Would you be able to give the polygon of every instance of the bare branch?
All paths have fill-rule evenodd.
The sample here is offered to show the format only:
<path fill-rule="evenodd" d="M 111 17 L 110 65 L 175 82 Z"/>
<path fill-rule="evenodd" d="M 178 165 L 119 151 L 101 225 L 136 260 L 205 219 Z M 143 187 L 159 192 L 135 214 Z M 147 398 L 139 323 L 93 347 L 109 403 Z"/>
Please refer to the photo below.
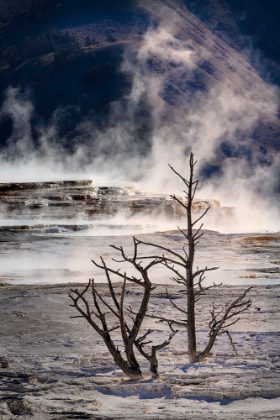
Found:
<path fill-rule="evenodd" d="M 121 270 L 115 270 L 111 268 L 107 267 L 108 272 L 114 274 L 123 279 L 124 279 L 125 275 L 124 274 L 119 271 Z M 129 281 L 137 284 L 143 286 L 143 281 L 142 283 L 141 279 L 136 279 L 133 275 L 132 277 L 126 276 L 127 280 Z M 101 265 L 96 262 L 97 261 L 92 260 L 92 261 L 95 266 L 104 270 L 104 265 Z"/>
<path fill-rule="evenodd" d="M 144 245 L 156 247 L 157 248 L 165 251 L 175 256 L 184 263 L 185 263 L 185 259 L 179 254 L 172 250 L 163 246 L 147 242 L 140 240 L 138 240 L 138 242 Z"/>
<path fill-rule="evenodd" d="M 100 293 L 99 293 L 96 289 L 95 292 L 98 297 L 105 306 L 118 318 L 119 318 L 119 313 L 114 310 L 111 306 L 112 305 L 109 305 Z"/>
<path fill-rule="evenodd" d="M 197 181 L 193 182 L 194 187 L 193 192 L 191 198 L 192 202 L 193 201 L 195 194 L 199 183 L 198 179 Z"/>
<path fill-rule="evenodd" d="M 160 260 L 164 259 L 166 260 L 182 266 L 182 267 L 185 265 L 178 261 L 165 256 L 164 253 L 162 256 L 156 255 L 152 255 L 146 256 L 136 257 L 136 260 L 140 259 L 142 263 L 143 260 Z M 156 246 L 155 244 L 154 246 Z"/>
<path fill-rule="evenodd" d="M 231 344 L 236 355 L 237 356 L 238 356 L 238 352 L 237 351 L 234 343 L 230 334 L 228 330 L 226 330 L 223 332 L 227 334 Z"/>
<path fill-rule="evenodd" d="M 102 331 L 102 335 L 108 334 L 115 330 L 120 328 L 120 326 L 118 325 L 114 327 L 113 327 L 108 330 L 104 331 Z"/>
<path fill-rule="evenodd" d="M 184 237 L 188 240 L 188 237 L 186 233 L 181 229 L 179 229 L 181 228 L 177 226 L 177 228 Z"/>
<path fill-rule="evenodd" d="M 147 336 L 151 334 L 151 333 L 155 331 L 150 329 L 149 330 L 135 341 L 139 344 L 143 343 L 144 339 L 145 340 Z"/>
<path fill-rule="evenodd" d="M 198 355 L 198 361 L 201 361 L 205 359 L 211 350 L 215 341 L 217 336 L 227 331 L 228 330 L 225 329 L 239 321 L 239 317 L 228 324 L 228 320 L 233 318 L 239 315 L 247 310 L 252 304 L 251 299 L 244 301 L 245 296 L 253 287 L 249 287 L 225 309 L 222 308 L 217 314 L 214 304 L 211 313 L 211 320 L 209 323 L 209 340 L 203 352 Z"/>
<path fill-rule="evenodd" d="M 193 278 L 194 278 L 202 274 L 204 274 L 209 271 L 213 271 L 219 269 L 219 267 L 210 267 L 212 268 L 205 267 L 204 269 L 198 270 L 193 274 Z"/>
<path fill-rule="evenodd" d="M 119 311 L 119 305 L 114 291 L 112 283 L 108 269 L 106 264 L 102 257 L 101 256 L 101 260 L 103 263 L 104 269 L 106 276 L 109 289 L 110 293 L 111 296 L 117 310 Z"/>
<path fill-rule="evenodd" d="M 187 327 L 187 320 L 179 320 L 167 318 L 162 316 L 158 316 L 152 313 L 153 314 L 147 314 L 147 317 L 154 318 L 152 319 L 157 319 L 159 323 L 165 322 L 169 325 L 176 325 L 181 326 L 185 328 Z"/>
<path fill-rule="evenodd" d="M 175 174 L 184 182 L 187 187 L 189 187 L 189 180 L 188 180 L 185 178 L 180 174 L 169 164 L 170 165 L 168 165 Z"/>
<path fill-rule="evenodd" d="M 194 292 L 194 294 L 196 297 L 201 294 L 210 289 L 222 286 L 222 283 L 217 284 L 213 283 L 212 285 L 205 287 L 200 284 L 202 283 L 197 283 L 195 284 L 194 285 L 194 286 L 199 285 L 199 289 L 198 290 Z M 204 278 L 203 279 L 204 281 Z"/>
<path fill-rule="evenodd" d="M 187 315 L 187 311 L 185 310 L 184 310 L 177 305 L 175 303 L 171 298 L 166 288 L 166 293 L 169 300 L 174 307 L 179 311 L 185 314 L 186 315 Z"/>
<path fill-rule="evenodd" d="M 185 208 L 186 211 L 188 207 L 188 206 L 183 203 L 176 195 L 170 195 L 170 197 L 174 199 L 176 201 L 184 208 Z"/>
<path fill-rule="evenodd" d="M 224 332 L 224 329 L 226 329 L 231 326 L 237 323 L 240 319 L 240 317 L 236 319 L 230 323 L 226 325 L 223 325 L 222 330 L 221 334 L 222 333 Z"/>
<path fill-rule="evenodd" d="M 193 226 L 197 223 L 203 218 L 204 218 L 204 217 L 210 209 L 211 207 L 209 206 L 203 213 L 200 217 L 193 222 L 192 225 Z"/>
<path fill-rule="evenodd" d="M 204 233 L 199 234 L 201 233 L 200 232 L 203 226 L 203 222 L 198 229 L 197 228 L 195 235 L 194 233 L 193 238 L 194 240 L 198 239 L 204 235 Z"/>
<path fill-rule="evenodd" d="M 184 276 L 176 269 L 175 269 L 174 265 L 169 265 L 167 261 L 164 261 L 164 265 L 170 270 L 175 273 L 178 277 L 178 279 L 173 279 L 177 282 L 180 282 L 181 280 L 182 284 L 185 284 L 186 282 L 186 280 Z"/>

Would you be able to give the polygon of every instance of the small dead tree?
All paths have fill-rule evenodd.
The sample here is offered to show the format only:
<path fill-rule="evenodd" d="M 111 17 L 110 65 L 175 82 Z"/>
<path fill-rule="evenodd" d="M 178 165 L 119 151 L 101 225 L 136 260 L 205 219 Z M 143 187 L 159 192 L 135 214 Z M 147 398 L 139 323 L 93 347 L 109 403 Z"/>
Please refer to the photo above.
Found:
<path fill-rule="evenodd" d="M 134 254 L 130 259 L 125 253 L 122 247 L 113 246 L 111 247 L 120 252 L 122 259 L 117 261 L 118 263 L 127 262 L 131 264 L 139 275 L 139 277 L 129 276 L 125 273 L 108 267 L 103 258 L 100 257 L 101 263 L 93 261 L 94 265 L 104 271 L 106 277 L 110 298 L 110 302 L 98 291 L 94 280 L 90 280 L 87 286 L 81 292 L 77 289 L 71 289 L 70 297 L 73 303 L 71 306 L 75 307 L 79 311 L 80 315 L 75 317 L 83 317 L 102 338 L 108 350 L 121 370 L 131 379 L 140 379 L 143 377 L 141 369 L 135 353 L 136 348 L 150 363 L 150 370 L 153 377 L 158 377 L 158 368 L 157 351 L 168 345 L 177 331 L 170 326 L 171 332 L 169 338 L 159 345 L 152 345 L 149 353 L 145 347 L 153 341 L 146 341 L 148 336 L 154 331 L 150 329 L 141 335 L 140 330 L 147 312 L 152 290 L 156 287 L 152 285 L 149 276 L 149 271 L 153 266 L 163 261 L 159 258 L 150 262 L 144 267 L 139 261 L 138 252 L 139 241 L 133 237 L 134 245 Z M 143 292 L 138 311 L 126 310 L 124 305 L 125 299 L 127 281 L 135 284 L 141 287 Z M 120 330 L 120 334 L 124 349 L 125 356 L 123 356 L 114 341 L 111 333 L 116 330 Z M 122 283 L 119 300 L 116 289 L 113 286 L 111 275 L 114 275 L 121 279 Z M 108 314 L 107 309 L 115 321 L 115 325 L 108 326 Z M 94 309 L 92 311 L 87 292 L 91 291 Z"/>
<path fill-rule="evenodd" d="M 175 195 L 170 196 L 185 209 L 187 218 L 187 233 L 179 228 L 180 233 L 186 238 L 186 244 L 181 253 L 172 250 L 160 245 L 141 241 L 137 242 L 155 247 L 165 253 L 160 257 L 156 256 L 143 257 L 159 262 L 164 265 L 176 275 L 171 279 L 186 288 L 186 307 L 180 307 L 168 296 L 170 302 L 177 311 L 184 315 L 184 319 L 170 319 L 152 314 L 151 316 L 159 320 L 159 322 L 167 322 L 169 326 L 176 325 L 185 327 L 187 331 L 188 341 L 188 357 L 190 363 L 201 362 L 208 356 L 218 336 L 225 333 L 228 335 L 231 344 L 236 352 L 234 344 L 228 329 L 239 320 L 239 316 L 251 306 L 251 299 L 245 297 L 251 288 L 247 289 L 236 299 L 225 308 L 219 309 L 213 303 L 213 307 L 210 313 L 211 317 L 208 325 L 209 329 L 209 339 L 207 344 L 203 351 L 197 352 L 195 312 L 196 303 L 207 290 L 221 286 L 221 284 L 214 284 L 206 287 L 202 284 L 205 279 L 205 273 L 211 271 L 219 269 L 217 267 L 198 269 L 194 269 L 194 263 L 195 251 L 200 239 L 203 235 L 202 229 L 203 223 L 195 230 L 195 227 L 207 213 L 211 207 L 208 207 L 197 219 L 193 221 L 192 206 L 199 181 L 194 179 L 194 168 L 197 162 L 194 162 L 193 154 L 191 153 L 189 161 L 189 178 L 187 179 L 180 175 L 174 168 L 169 165 L 172 171 L 182 180 L 186 187 L 186 201 L 179 198 Z"/>

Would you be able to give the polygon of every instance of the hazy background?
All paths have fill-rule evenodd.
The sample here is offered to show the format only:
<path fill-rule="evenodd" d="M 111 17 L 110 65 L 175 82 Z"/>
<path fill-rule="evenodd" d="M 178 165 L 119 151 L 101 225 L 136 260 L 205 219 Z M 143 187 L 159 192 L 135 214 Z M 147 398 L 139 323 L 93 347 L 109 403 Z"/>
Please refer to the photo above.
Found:
<path fill-rule="evenodd" d="M 278 68 L 280 62 L 275 43 L 278 27 L 275 17 L 278 9 L 275 1 L 270 6 L 263 2 L 201 1 L 125 1 L 115 5 L 110 1 L 92 5 L 85 0 L 80 7 L 76 1 L 46 2 L 25 1 L 20 3 L 14 0 L 13 4 L 3 3 L 1 7 L 1 42 L 2 66 L 0 126 L 1 130 L 0 182 L 92 178 L 95 184 L 112 184 L 133 183 L 139 188 L 155 192 L 178 193 L 183 187 L 170 170 L 168 164 L 184 175 L 188 175 L 188 157 L 191 150 L 198 161 L 196 169 L 201 185 L 197 197 L 220 200 L 222 205 L 237 207 L 236 216 L 229 230 L 279 230 L 279 142 L 280 138 Z M 216 221 L 209 222 L 208 227 L 215 227 Z"/>

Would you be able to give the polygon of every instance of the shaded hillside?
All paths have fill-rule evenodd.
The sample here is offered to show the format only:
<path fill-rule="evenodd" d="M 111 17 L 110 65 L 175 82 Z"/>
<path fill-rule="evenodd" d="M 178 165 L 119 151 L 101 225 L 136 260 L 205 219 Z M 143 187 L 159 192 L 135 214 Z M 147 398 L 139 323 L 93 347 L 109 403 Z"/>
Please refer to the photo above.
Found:
<path fill-rule="evenodd" d="M 279 21 L 280 11 L 280 3 L 276 0 L 267 1 L 262 0 L 183 0 L 188 9 L 206 24 L 208 28 L 236 49 L 240 50 L 257 48 L 261 56 L 262 60 L 265 60 L 265 67 L 260 66 L 259 57 L 253 62 L 256 70 L 264 77 L 268 77 L 275 83 L 280 84 L 280 53 L 279 49 L 280 29 Z"/>
<path fill-rule="evenodd" d="M 143 33 L 149 24 L 143 11 L 136 12 L 134 7 L 129 7 L 129 1 L 118 2 L 118 7 L 114 7 L 114 2 L 108 1 L 93 5 L 88 1 L 39 1 L 33 2 L 27 0 L 23 9 L 23 3 L 15 2 L 7 8 L 5 18 L 2 4 L 2 20 L 7 24 L 2 26 L 4 32 L 1 42 L 1 50 L 2 76 L 0 82 L 1 103 L 3 101 L 5 89 L 9 86 L 28 88 L 36 111 L 33 120 L 34 124 L 40 120 L 47 122 L 58 108 L 68 108 L 59 122 L 59 136 L 69 133 L 90 113 L 98 124 L 104 124 L 110 103 L 118 99 L 128 92 L 131 86 L 131 81 L 128 76 L 118 71 L 126 43 L 135 42 L 139 32 Z M 5 144 L 5 140 L 10 136 L 12 129 L 11 121 L 7 118 L 2 121 L 0 144 Z M 69 141 L 76 133 L 72 133 L 68 137 Z"/>
<path fill-rule="evenodd" d="M 116 101 L 123 101 L 131 92 L 133 85 L 133 69 L 122 69 L 123 57 L 129 50 L 131 63 L 135 60 L 149 27 L 156 28 L 165 13 L 177 21 L 175 38 L 185 44 L 200 55 L 191 70 L 171 60 L 166 60 L 155 54 L 148 55 L 145 65 L 153 77 L 159 77 L 164 83 L 158 99 L 159 107 L 163 109 L 159 121 L 171 123 L 196 110 L 200 111 L 202 99 L 207 97 L 215 86 L 229 85 L 229 91 L 246 101 L 259 119 L 251 136 L 265 154 L 267 148 L 279 148 L 280 126 L 277 111 L 270 108 L 271 92 L 251 65 L 237 52 L 246 45 L 246 33 L 255 36 L 256 45 L 262 48 L 266 57 L 275 59 L 273 66 L 277 66 L 279 57 L 269 38 L 277 34 L 278 27 L 273 19 L 271 34 L 262 38 L 263 25 L 258 25 L 254 32 L 254 24 L 261 20 L 263 5 L 261 0 L 251 15 L 252 6 L 250 2 L 233 2 L 229 0 L 202 0 L 196 1 L 156 0 L 152 2 L 141 0 L 137 2 L 126 0 L 116 3 L 108 0 L 100 2 L 69 0 L 34 1 L 30 0 L 20 1 L 3 2 L 0 8 L 1 34 L 1 54 L 0 85 L 1 103 L 5 98 L 6 89 L 11 86 L 29 90 L 24 97 L 31 100 L 34 107 L 31 120 L 34 140 L 38 134 L 36 127 L 40 125 L 55 124 L 60 142 L 73 151 L 77 145 L 92 141 L 92 122 L 99 131 L 110 125 L 112 110 Z M 147 154 L 151 146 L 151 138 L 156 127 L 151 115 L 151 105 L 146 95 L 142 94 L 135 107 L 131 110 L 129 135 L 133 153 Z M 250 158 L 250 145 L 240 147 L 224 135 L 216 152 L 217 161 L 224 157 L 237 156 L 241 153 Z M 0 146 L 5 146 L 12 133 L 13 125 L 11 117 L 6 111 L 0 121 Z M 269 20 L 275 8 L 271 8 L 265 15 Z M 128 105 L 124 102 L 124 110 Z"/>

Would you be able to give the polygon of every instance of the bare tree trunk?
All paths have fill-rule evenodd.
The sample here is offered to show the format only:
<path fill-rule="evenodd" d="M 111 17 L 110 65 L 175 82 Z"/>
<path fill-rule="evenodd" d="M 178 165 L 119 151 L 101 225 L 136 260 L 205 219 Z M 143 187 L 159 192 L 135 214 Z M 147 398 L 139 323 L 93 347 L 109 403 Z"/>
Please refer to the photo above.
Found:
<path fill-rule="evenodd" d="M 195 315 L 195 298 L 194 294 L 193 273 L 193 269 L 195 249 L 193 234 L 192 215 L 193 188 L 193 154 L 191 154 L 189 163 L 190 169 L 190 174 L 188 186 L 188 194 L 187 215 L 188 233 L 187 231 L 189 253 L 188 258 L 186 271 L 187 291 L 187 323 L 188 345 L 188 355 L 190 364 L 196 361 L 197 348 L 196 350 L 196 338 Z"/>
<path fill-rule="evenodd" d="M 140 367 L 137 361 L 136 361 L 134 353 L 132 348 L 130 355 L 126 350 L 126 354 L 128 361 L 124 360 L 122 356 L 121 357 L 121 352 L 116 348 L 111 339 L 109 335 L 110 334 L 105 334 L 104 336 L 103 334 L 103 339 L 109 351 L 113 357 L 116 363 L 120 368 L 130 379 L 137 380 L 142 379 L 143 377 Z"/>
<path fill-rule="evenodd" d="M 193 153 L 191 153 L 189 161 L 189 175 L 188 180 L 179 174 L 173 167 L 169 165 L 172 170 L 183 182 L 187 188 L 184 192 L 186 195 L 187 202 L 175 195 L 170 196 L 186 210 L 187 220 L 187 233 L 179 228 L 178 229 L 187 241 L 182 253 L 177 252 L 161 245 L 139 241 L 139 243 L 155 247 L 167 253 L 167 255 L 163 255 L 161 263 L 177 276 L 171 279 L 184 286 L 186 290 L 186 307 L 181 307 L 177 304 L 168 296 L 169 300 L 178 312 L 187 316 L 187 319 L 172 319 L 154 314 L 150 316 L 162 322 L 166 322 L 169 326 L 176 325 L 186 328 L 188 340 L 188 358 L 190 363 L 201 362 L 208 356 L 219 334 L 227 333 L 231 344 L 236 353 L 236 351 L 233 341 L 227 328 L 239 320 L 238 315 L 247 310 L 251 305 L 251 299 L 245 299 L 248 289 L 234 301 L 226 307 L 221 307 L 213 305 L 213 310 L 210 312 L 212 317 L 208 325 L 209 329 L 209 340 L 204 350 L 197 354 L 196 333 L 195 306 L 206 290 L 221 286 L 221 284 L 214 284 L 206 287 L 202 284 L 205 279 L 205 273 L 209 271 L 217 270 L 217 267 L 198 269 L 194 271 L 194 266 L 195 250 L 199 240 L 203 235 L 202 229 L 203 223 L 194 229 L 194 226 L 206 215 L 210 208 L 208 206 L 205 211 L 192 221 L 192 205 L 199 181 L 194 179 L 194 168 L 197 162 L 194 162 Z M 181 273 L 184 269 L 184 275 Z"/>
<path fill-rule="evenodd" d="M 93 280 L 89 281 L 87 287 L 81 292 L 76 289 L 75 290 L 71 289 L 72 294 L 69 295 L 73 303 L 71 306 L 75 307 L 79 312 L 102 338 L 108 350 L 113 357 L 115 362 L 126 375 L 131 379 L 139 379 L 143 378 L 140 366 L 135 357 L 132 341 L 128 340 L 126 329 L 128 328 L 123 316 L 123 302 L 125 291 L 126 275 L 124 275 L 124 281 L 121 294 L 121 299 L 120 303 L 116 300 L 116 295 L 112 287 L 112 284 L 108 272 L 107 274 L 107 278 L 111 295 L 116 308 L 116 310 L 105 301 L 101 294 L 97 291 Z M 114 343 L 111 337 L 111 332 L 120 328 L 121 330 L 127 360 L 124 359 L 118 348 Z M 102 308 L 101 304 L 105 305 L 115 317 L 119 320 L 119 324 L 114 327 L 108 328 L 106 317 L 106 314 Z M 91 288 L 95 311 L 91 310 L 86 294 L 91 285 Z"/>
<path fill-rule="evenodd" d="M 169 344 L 176 332 L 172 325 L 182 326 L 187 330 L 189 363 L 201 362 L 208 356 L 219 334 L 226 333 L 235 352 L 235 346 L 227 328 L 239 320 L 238 315 L 247 310 L 251 305 L 251 300 L 245 298 L 249 288 L 235 300 L 226 307 L 213 305 L 209 325 L 209 340 L 203 351 L 198 354 L 196 340 L 195 304 L 207 289 L 220 287 L 220 283 L 205 287 L 203 283 L 206 272 L 219 269 L 217 267 L 198 269 L 194 270 L 195 249 L 202 235 L 203 222 L 194 232 L 194 226 L 208 213 L 209 207 L 193 221 L 192 216 L 192 205 L 199 181 L 194 179 L 194 171 L 195 163 L 191 152 L 189 163 L 189 179 L 184 178 L 169 165 L 173 172 L 178 175 L 187 187 L 186 194 L 187 202 L 174 195 L 170 196 L 175 200 L 187 211 L 187 233 L 178 228 L 187 241 L 181 252 L 167 248 L 162 245 L 144 242 L 133 237 L 134 245 L 134 252 L 132 257 L 128 257 L 121 246 L 111 246 L 120 252 L 122 258 L 119 262 L 129 262 L 138 273 L 139 278 L 108 267 L 101 256 L 101 264 L 93 261 L 96 266 L 104 271 L 106 276 L 111 299 L 111 304 L 107 302 L 95 287 L 93 279 L 82 292 L 71 290 L 70 297 L 73 301 L 73 305 L 103 339 L 109 351 L 118 365 L 126 375 L 133 379 L 142 379 L 142 373 L 134 352 L 135 347 L 150 363 L 150 370 L 154 378 L 158 376 L 158 362 L 156 352 Z M 147 314 L 149 302 L 153 288 L 149 275 L 149 269 L 161 263 L 174 273 L 176 277 L 171 278 L 179 284 L 183 285 L 186 291 L 186 307 L 179 307 L 167 293 L 170 303 L 185 317 L 178 320 L 159 316 L 158 314 L 148 315 L 162 322 L 166 322 L 171 330 L 170 338 L 158 345 L 152 345 L 150 353 L 144 349 L 147 344 L 151 345 L 152 341 L 145 341 L 148 335 L 152 333 L 151 328 L 139 337 L 143 321 Z M 128 308 L 132 322 L 127 320 L 124 311 L 124 301 L 126 280 L 144 288 L 139 310 Z M 141 244 L 152 246 L 166 253 L 161 256 L 156 255 L 138 256 L 138 246 Z M 126 358 L 125 360 L 111 338 L 110 333 L 119 328 Z M 123 280 L 120 302 L 118 300 L 109 275 L 114 275 Z M 107 313 L 103 309 L 108 309 L 117 321 L 117 325 L 107 328 Z M 92 294 L 95 310 L 91 310 L 85 294 L 92 284 Z M 144 260 L 148 261 L 147 265 L 143 265 Z"/>
<path fill-rule="evenodd" d="M 156 349 L 154 345 L 152 348 L 152 352 L 150 360 L 150 370 L 154 378 L 155 378 L 159 377 L 158 370 L 158 360 L 156 356 Z"/>
<path fill-rule="evenodd" d="M 169 325 L 171 332 L 169 338 L 162 343 L 157 345 L 153 345 L 151 351 L 150 355 L 144 349 L 145 344 L 144 341 L 147 337 L 149 334 L 153 332 L 152 330 L 148 330 L 144 335 L 136 340 L 135 343 L 136 346 L 141 355 L 147 359 L 150 363 L 150 373 L 151 371 L 153 377 L 155 378 L 159 377 L 158 370 L 158 366 L 157 351 L 169 345 L 172 339 L 178 331 L 179 330 L 174 330 L 170 324 Z"/>
<path fill-rule="evenodd" d="M 197 351 L 196 346 L 196 337 L 195 316 L 195 305 L 193 289 L 191 287 L 189 288 L 188 289 L 188 296 L 187 300 L 188 308 L 187 313 L 188 311 L 188 322 L 187 326 L 188 342 L 188 354 L 189 362 L 192 363 L 196 362 L 196 355 Z"/>
<path fill-rule="evenodd" d="M 93 279 L 89 281 L 87 287 L 82 291 L 75 290 L 71 289 L 70 297 L 73 303 L 71 306 L 75 307 L 79 312 L 102 338 L 114 360 L 123 372 L 132 379 L 141 379 L 143 376 L 134 351 L 135 347 L 150 363 L 152 375 L 157 377 L 158 363 L 156 355 L 156 351 L 168 345 L 173 337 L 177 332 L 170 327 L 172 333 L 169 338 L 161 344 L 152 347 L 151 355 L 144 350 L 144 345 L 152 343 L 152 341 L 145 342 L 146 337 L 154 331 L 150 330 L 139 337 L 140 330 L 144 319 L 147 314 L 149 302 L 152 290 L 155 288 L 150 281 L 148 273 L 149 269 L 163 261 L 163 258 L 157 258 L 151 261 L 144 267 L 141 260 L 139 263 L 138 250 L 139 241 L 133 238 L 134 246 L 134 255 L 130 258 L 126 255 L 122 247 L 112 246 L 121 253 L 122 260 L 118 262 L 129 262 L 135 269 L 140 274 L 139 278 L 132 276 L 130 277 L 123 273 L 119 269 L 115 270 L 107 266 L 103 258 L 100 257 L 102 263 L 93 262 L 96 266 L 104 271 L 107 281 L 108 288 L 110 293 L 109 302 L 97 289 Z M 138 310 L 134 311 L 128 307 L 130 322 L 124 310 L 124 301 L 127 281 L 134 283 L 143 289 L 142 298 Z M 122 341 L 124 349 L 125 357 L 121 353 L 111 337 L 111 332 L 117 329 L 120 329 L 120 337 Z M 116 292 L 112 283 L 111 274 L 121 278 L 123 282 L 121 290 L 120 299 L 117 298 Z M 116 321 L 116 325 L 108 328 L 107 319 L 108 313 L 111 313 Z M 91 309 L 86 292 L 91 288 L 94 310 Z"/>

